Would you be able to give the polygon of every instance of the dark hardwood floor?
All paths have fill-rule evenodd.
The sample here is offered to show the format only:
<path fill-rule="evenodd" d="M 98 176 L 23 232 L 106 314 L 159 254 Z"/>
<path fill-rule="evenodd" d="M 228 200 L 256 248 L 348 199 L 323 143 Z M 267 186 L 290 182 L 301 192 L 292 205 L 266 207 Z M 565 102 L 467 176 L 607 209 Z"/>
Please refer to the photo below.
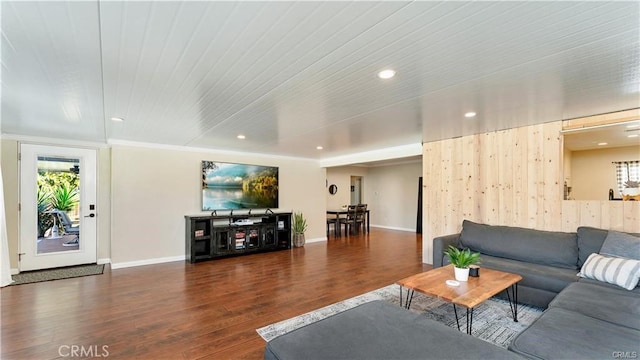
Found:
<path fill-rule="evenodd" d="M 1 290 L 1 359 L 42 359 L 69 358 L 75 345 L 76 355 L 106 355 L 110 358 L 165 359 L 261 359 L 265 343 L 255 329 L 388 285 L 399 279 L 429 269 L 421 261 L 421 236 L 412 233 L 372 228 L 371 234 L 337 238 L 331 237 L 328 242 L 306 244 L 304 248 L 203 262 L 194 265 L 183 262 L 177 262 L 114 270 L 106 268 L 104 275 L 6 287 Z"/>

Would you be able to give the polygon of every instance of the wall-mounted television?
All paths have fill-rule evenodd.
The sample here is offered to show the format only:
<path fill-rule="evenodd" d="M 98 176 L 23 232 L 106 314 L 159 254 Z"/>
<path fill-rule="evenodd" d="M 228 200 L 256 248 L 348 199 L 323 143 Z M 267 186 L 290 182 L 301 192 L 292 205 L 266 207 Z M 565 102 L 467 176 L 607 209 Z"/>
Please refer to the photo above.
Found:
<path fill-rule="evenodd" d="M 278 208 L 278 167 L 231 163 L 208 161 L 202 161 L 202 211 L 246 209 L 271 209 Z"/>

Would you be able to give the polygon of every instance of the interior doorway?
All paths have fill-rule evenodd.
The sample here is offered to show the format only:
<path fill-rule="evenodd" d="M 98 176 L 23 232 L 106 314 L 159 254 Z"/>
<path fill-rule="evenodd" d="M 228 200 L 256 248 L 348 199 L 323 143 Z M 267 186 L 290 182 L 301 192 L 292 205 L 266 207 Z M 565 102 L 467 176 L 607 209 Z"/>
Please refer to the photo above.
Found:
<path fill-rule="evenodd" d="M 96 262 L 97 235 L 96 230 L 96 151 L 92 149 L 84 149 L 22 144 L 20 150 L 20 246 L 19 267 L 21 271 L 76 265 Z"/>
<path fill-rule="evenodd" d="M 361 204 L 363 199 L 362 198 L 362 177 L 360 176 L 351 176 L 350 181 L 350 204 L 353 205 Z"/>

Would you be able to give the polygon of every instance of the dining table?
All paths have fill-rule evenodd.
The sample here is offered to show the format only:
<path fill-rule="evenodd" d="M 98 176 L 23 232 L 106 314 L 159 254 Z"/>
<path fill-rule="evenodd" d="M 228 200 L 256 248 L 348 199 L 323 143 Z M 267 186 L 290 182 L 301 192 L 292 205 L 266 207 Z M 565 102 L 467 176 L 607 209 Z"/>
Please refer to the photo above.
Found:
<path fill-rule="evenodd" d="M 348 208 L 344 207 L 343 208 L 327 209 L 326 212 L 328 216 L 335 216 L 337 221 L 339 222 L 341 216 L 346 216 L 348 212 Z M 367 208 L 365 212 L 366 214 L 366 224 L 365 228 L 367 233 L 371 232 L 370 231 L 370 209 Z"/>

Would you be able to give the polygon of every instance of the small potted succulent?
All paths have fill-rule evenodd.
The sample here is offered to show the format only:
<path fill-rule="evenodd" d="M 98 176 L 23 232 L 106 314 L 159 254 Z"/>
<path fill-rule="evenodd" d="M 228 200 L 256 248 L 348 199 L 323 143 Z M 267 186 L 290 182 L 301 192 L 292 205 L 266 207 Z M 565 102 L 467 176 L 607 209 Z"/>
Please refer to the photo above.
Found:
<path fill-rule="evenodd" d="M 469 274 L 469 266 L 471 265 L 478 264 L 480 261 L 479 257 L 481 253 L 475 252 L 471 252 L 470 248 L 466 248 L 462 250 L 450 245 L 444 253 L 449 259 L 450 263 L 454 265 L 455 278 L 459 281 L 467 281 Z"/>

